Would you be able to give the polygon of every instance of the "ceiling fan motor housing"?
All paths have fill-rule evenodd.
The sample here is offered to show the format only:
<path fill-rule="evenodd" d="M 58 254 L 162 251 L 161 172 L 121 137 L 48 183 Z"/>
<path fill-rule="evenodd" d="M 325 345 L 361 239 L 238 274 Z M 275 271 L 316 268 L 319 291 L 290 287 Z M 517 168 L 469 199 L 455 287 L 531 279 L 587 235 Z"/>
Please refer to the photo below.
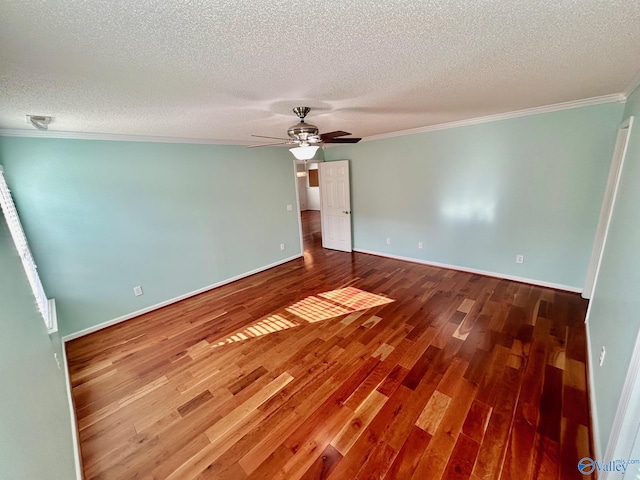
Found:
<path fill-rule="evenodd" d="M 269 138 L 279 140 L 286 140 L 286 142 L 278 144 L 270 144 L 270 145 L 291 144 L 296 144 L 300 147 L 308 147 L 312 144 L 325 143 L 357 143 L 362 139 L 358 138 L 338 138 L 351 135 L 351 133 L 342 130 L 329 132 L 320 134 L 317 126 L 305 122 L 305 117 L 311 111 L 310 107 L 302 106 L 293 108 L 293 112 L 299 117 L 300 122 L 290 127 L 287 131 L 290 140 L 278 137 L 268 137 L 257 135 L 253 136 L 264 138 Z M 265 146 L 269 145 L 256 145 L 255 147 Z M 253 145 L 248 148 L 253 148 Z"/>
<path fill-rule="evenodd" d="M 313 137 L 317 137 L 319 130 L 317 126 L 310 124 L 308 124 L 303 121 L 289 128 L 287 132 L 290 138 L 304 141 L 313 139 Z"/>
<path fill-rule="evenodd" d="M 289 128 L 287 132 L 290 138 L 296 140 L 305 142 L 307 141 L 316 142 L 320 140 L 318 135 L 319 131 L 318 127 L 311 124 L 307 124 L 304 120 L 306 116 L 310 111 L 310 107 L 306 107 L 297 107 L 293 108 L 293 112 L 301 119 L 299 123 Z"/>

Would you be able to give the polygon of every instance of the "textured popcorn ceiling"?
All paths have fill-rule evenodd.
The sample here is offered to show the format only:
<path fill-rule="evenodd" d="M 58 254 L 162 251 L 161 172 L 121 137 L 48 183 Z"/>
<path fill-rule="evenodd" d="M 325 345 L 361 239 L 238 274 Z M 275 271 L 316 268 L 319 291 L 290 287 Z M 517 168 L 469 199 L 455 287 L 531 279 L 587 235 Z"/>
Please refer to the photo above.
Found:
<path fill-rule="evenodd" d="M 473 1 L 455 0 L 319 1 L 295 0 L 145 1 L 55 0 L 3 0 L 0 9 L 0 129 L 34 129 L 25 123 L 25 114 L 54 115 L 50 130 L 193 138 L 242 142 L 251 140 L 250 133 L 281 136 L 296 119 L 289 109 L 299 104 L 315 107 L 308 119 L 323 131 L 345 129 L 361 137 L 621 92 L 640 67 L 640 2 L 636 0 L 517 0 Z"/>

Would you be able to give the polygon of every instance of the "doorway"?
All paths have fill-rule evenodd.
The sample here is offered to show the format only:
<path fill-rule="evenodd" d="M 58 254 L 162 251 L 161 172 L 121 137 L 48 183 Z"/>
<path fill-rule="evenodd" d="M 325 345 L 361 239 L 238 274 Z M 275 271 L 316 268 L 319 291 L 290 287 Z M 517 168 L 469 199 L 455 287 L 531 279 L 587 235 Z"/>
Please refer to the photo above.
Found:
<path fill-rule="evenodd" d="M 318 161 L 295 161 L 296 169 L 296 176 L 298 196 L 298 206 L 300 213 L 300 219 L 302 250 L 307 253 L 313 249 L 322 248 L 322 237 L 319 173 Z"/>
<path fill-rule="evenodd" d="M 352 252 L 352 237 L 349 164 L 348 160 L 324 163 L 312 161 L 295 161 L 296 185 L 300 223 L 301 248 L 305 253 L 312 249 L 323 248 L 348 252 Z"/>

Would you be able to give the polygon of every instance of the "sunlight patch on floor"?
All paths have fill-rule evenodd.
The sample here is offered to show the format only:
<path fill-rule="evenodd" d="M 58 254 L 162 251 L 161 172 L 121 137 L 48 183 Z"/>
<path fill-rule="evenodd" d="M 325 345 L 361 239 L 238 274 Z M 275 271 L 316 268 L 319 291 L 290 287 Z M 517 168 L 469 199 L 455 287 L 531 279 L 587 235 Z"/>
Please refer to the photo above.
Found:
<path fill-rule="evenodd" d="M 317 296 L 328 299 L 347 307 L 353 311 L 358 311 L 394 302 L 394 300 L 386 297 L 357 289 L 353 287 L 346 287 L 348 288 L 339 289 L 319 294 Z"/>
<path fill-rule="evenodd" d="M 323 300 L 315 296 L 309 296 L 285 309 L 286 311 L 295 315 L 311 323 L 313 323 L 346 314 L 351 312 L 351 310 L 342 306 L 326 300 Z"/>
<path fill-rule="evenodd" d="M 219 341 L 212 346 L 217 347 L 254 338 L 289 329 L 300 325 L 280 315 L 276 314 L 265 318 L 251 325 L 245 329 L 230 336 L 223 341 Z"/>
<path fill-rule="evenodd" d="M 286 317 L 294 316 L 309 323 L 313 323 L 394 302 L 395 300 L 352 287 L 348 287 L 331 291 L 309 296 L 284 309 L 290 315 L 276 314 L 264 318 L 240 331 L 233 334 L 226 339 L 215 343 L 212 347 L 217 347 L 250 339 L 289 329 L 301 325 L 301 323 Z"/>

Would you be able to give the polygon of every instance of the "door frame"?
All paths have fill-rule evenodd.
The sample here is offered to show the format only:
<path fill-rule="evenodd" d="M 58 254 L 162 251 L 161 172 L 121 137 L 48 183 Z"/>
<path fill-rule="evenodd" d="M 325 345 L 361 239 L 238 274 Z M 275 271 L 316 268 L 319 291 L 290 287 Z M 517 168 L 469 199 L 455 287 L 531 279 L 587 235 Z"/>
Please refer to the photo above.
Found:
<path fill-rule="evenodd" d="M 598 223 L 587 271 L 583 290 L 582 297 L 586 299 L 590 299 L 594 291 L 611 220 L 612 214 L 616 199 L 622 171 L 627 153 L 634 117 L 631 116 L 620 124 L 617 133 L 613 156 L 608 178 Z M 623 134 L 626 134 L 623 139 Z"/>

